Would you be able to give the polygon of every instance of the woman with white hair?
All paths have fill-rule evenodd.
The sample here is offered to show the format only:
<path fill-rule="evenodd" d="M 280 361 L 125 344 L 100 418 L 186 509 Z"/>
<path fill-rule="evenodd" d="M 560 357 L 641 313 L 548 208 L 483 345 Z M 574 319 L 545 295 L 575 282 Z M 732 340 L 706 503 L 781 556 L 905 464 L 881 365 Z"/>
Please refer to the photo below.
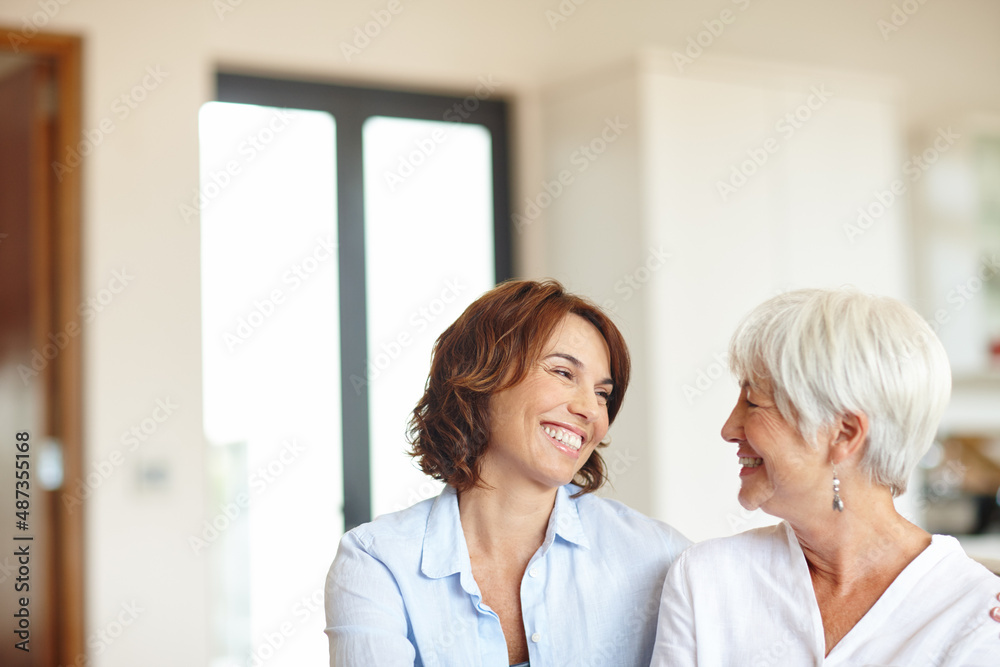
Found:
<path fill-rule="evenodd" d="M 966 556 L 954 537 L 929 534 L 897 513 L 892 498 L 905 492 L 910 474 L 930 446 L 950 395 L 951 380 L 948 360 L 938 339 L 920 315 L 896 300 L 840 289 L 795 291 L 773 298 L 757 308 L 741 323 L 730 343 L 730 365 L 741 384 L 740 396 L 722 431 L 723 439 L 735 445 L 740 465 L 740 504 L 749 511 L 759 508 L 784 520 L 778 525 L 694 545 L 676 560 L 664 584 L 652 665 L 931 665 L 1000 666 L 1000 639 L 987 613 L 1000 579 Z"/>

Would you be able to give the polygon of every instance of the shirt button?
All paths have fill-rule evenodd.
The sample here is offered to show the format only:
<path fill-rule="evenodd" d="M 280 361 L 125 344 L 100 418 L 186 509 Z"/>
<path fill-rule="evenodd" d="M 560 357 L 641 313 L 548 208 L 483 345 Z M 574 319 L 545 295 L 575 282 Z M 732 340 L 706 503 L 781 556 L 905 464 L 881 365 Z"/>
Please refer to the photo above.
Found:
<path fill-rule="evenodd" d="M 531 635 L 531 640 L 533 643 L 537 643 L 540 641 L 541 637 L 540 633 L 536 632 Z"/>
<path fill-rule="evenodd" d="M 531 568 L 529 571 L 529 576 L 533 578 L 537 577 L 538 575 L 538 569 L 536 568 Z"/>

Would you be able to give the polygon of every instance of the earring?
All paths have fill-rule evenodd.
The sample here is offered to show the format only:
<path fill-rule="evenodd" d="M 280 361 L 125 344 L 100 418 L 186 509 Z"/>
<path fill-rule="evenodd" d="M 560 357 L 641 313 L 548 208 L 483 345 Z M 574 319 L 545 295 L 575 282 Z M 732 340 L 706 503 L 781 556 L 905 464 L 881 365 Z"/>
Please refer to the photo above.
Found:
<path fill-rule="evenodd" d="M 838 477 L 834 466 L 833 473 L 833 490 L 834 494 L 833 501 L 833 509 L 839 512 L 843 512 L 844 508 L 844 504 L 839 494 L 840 488 L 840 481 Z"/>

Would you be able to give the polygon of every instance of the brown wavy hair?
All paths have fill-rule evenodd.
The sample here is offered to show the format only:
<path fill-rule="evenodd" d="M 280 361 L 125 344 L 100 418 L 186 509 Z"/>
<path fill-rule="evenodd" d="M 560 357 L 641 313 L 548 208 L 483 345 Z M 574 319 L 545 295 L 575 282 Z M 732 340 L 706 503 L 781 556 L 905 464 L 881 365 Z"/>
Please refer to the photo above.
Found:
<path fill-rule="evenodd" d="M 600 332 L 609 349 L 613 390 L 607 401 L 609 424 L 613 422 L 621 407 L 630 378 L 630 357 L 623 336 L 608 316 L 590 300 L 567 292 L 556 280 L 535 281 L 513 280 L 498 285 L 471 304 L 455 322 L 444 331 L 435 343 L 430 372 L 423 395 L 413 411 L 407 432 L 411 456 L 415 458 L 423 472 L 454 487 L 460 492 L 481 485 L 481 458 L 489 443 L 490 428 L 489 403 L 493 394 L 518 384 L 538 361 L 551 334 L 566 315 L 574 314 L 584 318 Z M 575 496 L 601 488 L 606 479 L 606 467 L 596 448 L 572 481 L 582 488 Z"/>

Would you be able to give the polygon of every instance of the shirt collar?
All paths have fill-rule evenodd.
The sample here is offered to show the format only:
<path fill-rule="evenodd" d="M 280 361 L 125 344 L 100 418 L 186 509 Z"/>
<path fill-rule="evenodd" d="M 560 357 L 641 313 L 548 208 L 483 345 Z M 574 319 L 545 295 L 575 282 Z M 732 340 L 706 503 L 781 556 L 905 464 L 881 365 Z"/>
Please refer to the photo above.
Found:
<path fill-rule="evenodd" d="M 429 513 L 422 547 L 421 570 L 424 575 L 433 578 L 440 578 L 459 573 L 471 575 L 471 564 L 461 525 L 456 489 L 447 485 L 434 502 Z M 579 514 L 579 498 L 574 499 L 570 496 L 579 489 L 574 484 L 558 488 L 554 505 L 541 550 L 546 552 L 557 536 L 570 543 L 588 549 L 590 545 Z"/>
<path fill-rule="evenodd" d="M 580 489 L 574 485 L 564 485 L 557 490 L 556 500 L 546 533 L 543 549 L 547 549 L 556 536 L 570 543 L 589 549 L 590 545 L 579 514 L 579 501 L 583 498 L 572 498 L 571 495 Z"/>
<path fill-rule="evenodd" d="M 471 575 L 471 563 L 461 526 L 456 489 L 447 485 L 435 500 L 428 516 L 422 550 L 421 567 L 422 573 L 431 578 L 442 578 L 456 573 L 467 572 Z"/>

